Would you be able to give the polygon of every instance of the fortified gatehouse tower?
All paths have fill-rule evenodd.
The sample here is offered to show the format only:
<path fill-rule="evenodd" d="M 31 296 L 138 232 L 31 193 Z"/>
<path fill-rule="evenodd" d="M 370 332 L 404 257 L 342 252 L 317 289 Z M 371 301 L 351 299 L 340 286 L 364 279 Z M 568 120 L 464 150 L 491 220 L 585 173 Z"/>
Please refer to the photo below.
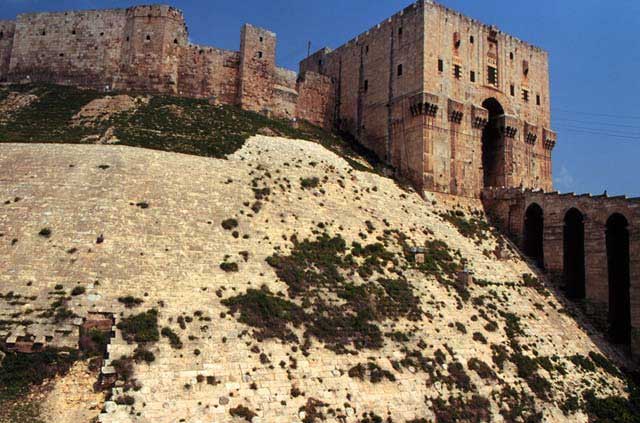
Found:
<path fill-rule="evenodd" d="M 428 0 L 421 0 L 335 50 L 324 48 L 301 62 L 300 72 L 313 71 L 333 78 L 335 93 L 334 121 L 337 127 L 350 133 L 423 191 L 433 191 L 478 198 L 486 187 L 518 187 L 552 190 L 551 154 L 557 136 L 550 128 L 550 106 L 548 56 L 545 51 Z"/>

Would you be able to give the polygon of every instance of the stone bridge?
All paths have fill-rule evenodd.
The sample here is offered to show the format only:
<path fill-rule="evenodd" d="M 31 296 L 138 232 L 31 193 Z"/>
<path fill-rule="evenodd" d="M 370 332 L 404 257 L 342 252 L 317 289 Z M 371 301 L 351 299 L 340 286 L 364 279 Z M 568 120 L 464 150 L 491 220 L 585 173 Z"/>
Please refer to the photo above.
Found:
<path fill-rule="evenodd" d="M 626 348 L 637 358 L 640 354 L 640 198 L 610 197 L 605 194 L 599 196 L 566 194 L 509 188 L 491 188 L 484 191 L 483 200 L 487 213 L 497 226 L 517 244 L 526 255 L 536 262 L 565 293 L 568 298 L 580 304 L 595 326 L 607 333 L 609 340 Z"/>

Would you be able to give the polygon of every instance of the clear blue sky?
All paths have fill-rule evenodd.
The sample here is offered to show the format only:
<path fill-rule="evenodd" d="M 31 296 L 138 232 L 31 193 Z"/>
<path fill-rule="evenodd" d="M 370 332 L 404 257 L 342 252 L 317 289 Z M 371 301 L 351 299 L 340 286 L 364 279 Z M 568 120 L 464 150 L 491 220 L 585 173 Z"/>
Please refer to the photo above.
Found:
<path fill-rule="evenodd" d="M 554 176 L 556 188 L 564 192 L 568 191 L 619 194 L 640 196 L 640 80 L 640 49 L 637 44 L 640 33 L 640 0 L 440 0 L 443 4 L 541 47 L 550 52 L 553 127 L 558 133 L 558 144 L 554 153 Z M 322 46 L 336 47 L 408 5 L 410 0 L 325 0 L 321 1 L 261 0 L 232 1 L 228 0 L 168 0 L 164 2 L 184 10 L 192 42 L 238 50 L 240 26 L 246 22 L 271 29 L 278 34 L 278 64 L 295 70 L 299 60 L 305 56 L 307 40 L 312 42 L 314 50 Z M 17 13 L 40 11 L 131 6 L 150 2 L 128 0 L 0 0 L 0 19 L 13 19 Z"/>

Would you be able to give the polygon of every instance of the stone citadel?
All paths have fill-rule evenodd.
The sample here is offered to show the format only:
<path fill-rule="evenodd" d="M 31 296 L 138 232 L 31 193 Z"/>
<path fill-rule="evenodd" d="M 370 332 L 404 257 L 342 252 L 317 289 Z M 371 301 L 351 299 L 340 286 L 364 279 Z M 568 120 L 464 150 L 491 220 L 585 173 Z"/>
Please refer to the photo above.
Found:
<path fill-rule="evenodd" d="M 551 126 L 548 57 L 547 52 L 428 0 L 421 0 L 334 50 L 323 48 L 300 62 L 300 74 L 275 66 L 276 36 L 272 32 L 249 25 L 242 27 L 239 52 L 190 44 L 183 13 L 169 6 L 141 6 L 123 9 L 19 15 L 15 21 L 0 21 L 0 82 L 51 82 L 107 90 L 133 90 L 209 99 L 277 117 L 306 120 L 317 125 L 349 133 L 423 193 L 431 191 L 473 198 L 484 197 L 485 205 L 504 231 L 514 237 L 528 254 L 557 276 L 575 299 L 586 299 L 594 316 L 609 325 L 614 340 L 640 350 L 640 295 L 637 284 L 640 267 L 638 201 L 631 199 L 553 194 L 551 156 L 557 138 Z"/>
<path fill-rule="evenodd" d="M 478 198 L 485 186 L 497 186 L 551 189 L 551 154 L 556 136 L 550 129 L 550 102 L 547 52 L 429 1 L 419 1 L 333 51 L 325 48 L 300 62 L 300 74 L 275 66 L 276 38 L 273 32 L 247 25 L 242 28 L 239 52 L 190 44 L 183 14 L 170 6 L 141 6 L 124 9 L 18 15 L 17 21 L 0 21 L 0 81 L 41 81 L 84 86 L 104 90 L 134 90 L 211 99 L 279 117 L 302 119 L 349 133 L 422 191 L 433 191 Z"/>

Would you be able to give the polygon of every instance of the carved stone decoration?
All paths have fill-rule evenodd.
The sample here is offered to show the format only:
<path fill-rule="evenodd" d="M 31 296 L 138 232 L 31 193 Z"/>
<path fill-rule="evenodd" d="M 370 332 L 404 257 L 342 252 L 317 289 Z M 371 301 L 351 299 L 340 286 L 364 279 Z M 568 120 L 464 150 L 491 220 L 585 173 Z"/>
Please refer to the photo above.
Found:
<path fill-rule="evenodd" d="M 435 117 L 439 109 L 438 103 L 439 97 L 433 94 L 423 92 L 413 97 L 411 103 L 410 110 L 413 116 L 425 115 L 431 117 Z"/>
<path fill-rule="evenodd" d="M 450 99 L 448 101 L 448 118 L 451 123 L 457 124 L 461 123 L 464 116 L 464 104 Z"/>
<path fill-rule="evenodd" d="M 529 132 L 526 134 L 525 141 L 526 143 L 534 146 L 537 140 L 537 135 L 534 133 Z"/>
<path fill-rule="evenodd" d="M 460 124 L 462 121 L 464 114 L 463 112 L 453 111 L 452 110 L 449 114 L 449 121 L 455 124 Z"/>
<path fill-rule="evenodd" d="M 534 125 L 527 122 L 525 122 L 524 129 L 525 137 L 525 141 L 526 143 L 534 146 L 537 140 L 538 136 L 537 134 L 538 132 L 537 126 Z"/>
<path fill-rule="evenodd" d="M 479 129 L 481 130 L 485 128 L 488 123 L 488 119 L 489 115 L 487 110 L 480 106 L 472 105 L 472 127 L 475 129 Z"/>
<path fill-rule="evenodd" d="M 556 144 L 557 136 L 557 134 L 553 131 L 546 128 L 544 128 L 543 131 L 543 144 L 545 149 L 548 150 L 553 150 Z"/>
<path fill-rule="evenodd" d="M 517 134 L 518 130 L 517 128 L 510 126 L 504 126 L 503 125 L 502 130 L 504 134 L 507 138 L 515 138 Z"/>
<path fill-rule="evenodd" d="M 515 138 L 518 132 L 518 128 L 520 125 L 520 121 L 516 118 L 512 116 L 505 115 L 503 119 L 504 119 L 503 124 L 502 122 L 501 130 L 505 137 L 510 138 Z"/>

